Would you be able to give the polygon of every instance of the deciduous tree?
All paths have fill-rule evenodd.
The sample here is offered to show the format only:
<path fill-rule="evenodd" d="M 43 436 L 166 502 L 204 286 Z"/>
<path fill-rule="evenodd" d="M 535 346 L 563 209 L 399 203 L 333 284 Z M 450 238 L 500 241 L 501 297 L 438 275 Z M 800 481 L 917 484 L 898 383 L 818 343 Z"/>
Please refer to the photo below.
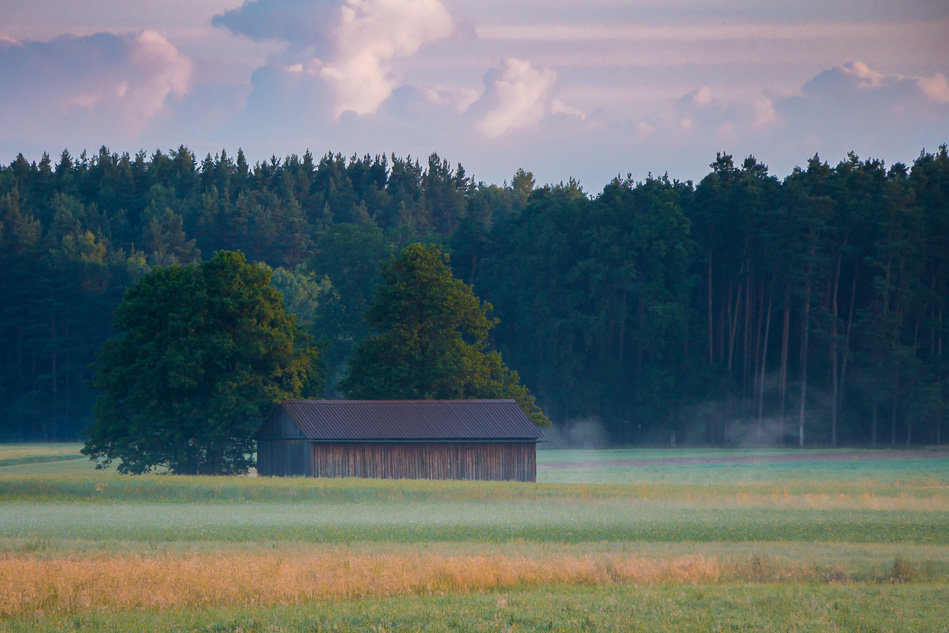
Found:
<path fill-rule="evenodd" d="M 270 283 L 270 270 L 262 265 L 248 264 L 241 253 L 224 251 L 201 265 L 158 267 L 129 288 L 115 314 L 117 336 L 106 342 L 95 365 L 96 375 L 92 385 L 101 392 L 94 407 L 95 421 L 88 430 L 89 439 L 81 451 L 103 466 L 118 458 L 120 472 L 140 473 L 164 466 L 176 473 L 213 474 L 245 472 L 253 463 L 253 433 L 262 417 L 281 400 L 319 392 L 321 376 L 316 355 L 292 317 L 286 313 L 277 290 Z"/>

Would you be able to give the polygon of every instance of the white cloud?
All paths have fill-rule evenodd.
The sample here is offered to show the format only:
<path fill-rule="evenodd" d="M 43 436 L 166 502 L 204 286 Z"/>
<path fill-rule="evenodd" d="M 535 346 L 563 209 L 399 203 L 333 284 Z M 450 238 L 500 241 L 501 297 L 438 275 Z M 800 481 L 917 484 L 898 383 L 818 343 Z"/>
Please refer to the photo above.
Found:
<path fill-rule="evenodd" d="M 395 59 L 412 55 L 425 44 L 451 34 L 452 30 L 451 18 L 439 0 L 348 0 L 341 10 L 340 21 L 336 29 L 337 45 L 335 59 L 324 67 L 320 74 L 333 86 L 336 93 L 335 116 L 350 110 L 360 115 L 371 114 L 387 99 L 398 84 L 392 75 L 392 64 Z"/>
<path fill-rule="evenodd" d="M 939 74 L 926 78 L 912 78 L 897 74 L 889 75 L 876 71 L 858 60 L 820 73 L 804 85 L 800 96 L 784 100 L 784 108 L 795 112 L 838 116 L 851 123 L 869 123 L 872 119 L 874 125 L 887 125 L 895 116 L 928 119 L 945 116 L 946 110 L 940 106 L 949 104 L 949 89 L 944 76 Z"/>
<path fill-rule="evenodd" d="M 163 37 L 154 31 L 145 31 L 132 38 L 130 50 L 130 67 L 135 70 L 133 76 L 121 82 L 122 90 L 121 99 L 125 100 L 128 110 L 137 113 L 145 118 L 151 118 L 163 108 L 169 96 L 182 96 L 187 93 L 192 70 L 192 63 Z"/>
<path fill-rule="evenodd" d="M 931 149 L 946 141 L 946 122 L 949 118 L 949 83 L 942 74 L 914 78 L 881 71 L 859 60 L 823 70 L 805 82 L 790 97 L 761 92 L 758 96 L 719 95 L 719 86 L 702 86 L 684 94 L 645 123 L 629 121 L 631 136 L 646 146 L 661 138 L 661 147 L 655 148 L 655 156 L 674 160 L 684 152 L 713 156 L 716 151 L 725 151 L 739 157 L 754 154 L 773 166 L 777 173 L 784 173 L 816 153 L 830 162 L 844 158 L 851 150 L 864 157 L 881 157 L 891 163 L 898 161 L 911 162 L 924 147 Z"/>
<path fill-rule="evenodd" d="M 753 100 L 751 104 L 752 112 L 752 125 L 757 128 L 780 124 L 780 120 L 774 107 L 772 100 L 767 97 L 763 96 Z"/>
<path fill-rule="evenodd" d="M 853 61 L 845 64 L 838 69 L 840 73 L 853 77 L 855 81 L 855 85 L 861 89 L 867 89 L 880 88 L 883 84 L 886 77 L 881 73 L 872 70 L 864 63 L 857 61 Z"/>
<path fill-rule="evenodd" d="M 581 121 L 586 119 L 586 113 L 575 107 L 565 103 L 559 99 L 555 99 L 551 102 L 550 111 L 551 113 L 557 115 L 563 115 L 577 118 L 581 120 Z"/>
<path fill-rule="evenodd" d="M 4 136 L 16 137 L 42 133 L 48 138 L 56 130 L 72 131 L 76 129 L 106 129 L 111 134 L 133 137 L 165 109 L 171 99 L 187 95 L 192 72 L 192 62 L 156 31 L 146 31 L 119 35 L 102 33 L 83 37 L 63 36 L 47 42 L 33 41 L 0 45 L 0 86 L 7 95 L 17 94 L 17 99 L 0 99 L 0 118 L 4 123 Z"/>
<path fill-rule="evenodd" d="M 552 95 L 557 79 L 556 73 L 549 69 L 535 69 L 529 61 L 513 58 L 502 61 L 500 68 L 490 69 L 484 79 L 485 90 L 482 96 L 472 107 L 472 111 L 480 115 L 478 125 L 481 131 L 491 137 L 497 137 L 511 130 L 525 127 L 538 123 L 551 109 Z"/>
<path fill-rule="evenodd" d="M 920 90 L 928 97 L 941 104 L 949 104 L 949 83 L 944 75 L 937 74 L 930 77 L 918 78 L 916 82 Z"/>
<path fill-rule="evenodd" d="M 701 107 L 711 106 L 713 100 L 711 90 L 709 86 L 705 85 L 687 95 L 694 105 Z"/>
<path fill-rule="evenodd" d="M 655 131 L 655 126 L 645 121 L 641 121 L 636 124 L 636 135 L 637 139 L 641 140 L 645 140 L 649 138 Z"/>
<path fill-rule="evenodd" d="M 424 45 L 453 34 L 453 20 L 440 0 L 269 0 L 254 0 L 214 18 L 214 24 L 257 40 L 268 39 L 286 41 L 291 47 L 287 55 L 293 59 L 284 67 L 299 72 L 306 69 L 329 84 L 334 92 L 333 116 L 337 118 L 348 110 L 360 115 L 373 114 L 400 84 L 394 69 L 396 60 L 413 55 Z"/>

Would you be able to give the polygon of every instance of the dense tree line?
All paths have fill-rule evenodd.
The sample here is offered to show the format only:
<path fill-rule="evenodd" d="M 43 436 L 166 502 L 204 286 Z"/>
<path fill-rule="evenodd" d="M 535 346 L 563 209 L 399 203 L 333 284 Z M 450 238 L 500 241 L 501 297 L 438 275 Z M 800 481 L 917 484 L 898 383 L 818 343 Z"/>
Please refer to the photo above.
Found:
<path fill-rule="evenodd" d="M 869 445 L 943 442 L 949 404 L 948 365 L 943 346 L 949 290 L 949 158 L 946 147 L 922 155 L 910 166 L 849 157 L 833 166 L 816 157 L 781 180 L 752 157 L 739 164 L 720 154 L 700 183 L 680 182 L 666 177 L 618 178 L 592 196 L 574 182 L 538 187 L 523 169 L 502 185 L 479 183 L 435 154 L 426 161 L 390 156 L 303 155 L 248 164 L 243 154 L 196 157 L 184 146 L 166 153 L 68 155 L 32 163 L 20 156 L 0 170 L 0 282 L 5 299 L 0 317 L 0 439 L 74 439 L 91 421 L 90 365 L 112 330 L 113 313 L 127 287 L 157 265 L 198 262 L 219 250 L 236 250 L 273 268 L 272 283 L 282 292 L 286 305 L 322 344 L 330 375 L 325 395 L 335 398 L 349 358 L 370 330 L 362 317 L 380 280 L 380 265 L 410 242 L 433 243 L 450 252 L 453 272 L 493 306 L 498 322 L 488 341 L 519 374 L 554 424 L 567 429 L 576 421 L 598 420 L 616 442 L 739 444 Z"/>

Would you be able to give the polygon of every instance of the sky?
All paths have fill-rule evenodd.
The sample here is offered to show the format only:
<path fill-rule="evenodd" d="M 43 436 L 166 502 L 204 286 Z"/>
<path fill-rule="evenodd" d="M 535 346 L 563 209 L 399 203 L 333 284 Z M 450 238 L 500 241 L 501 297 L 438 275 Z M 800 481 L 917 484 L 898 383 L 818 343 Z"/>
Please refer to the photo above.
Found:
<path fill-rule="evenodd" d="M 593 195 L 617 175 L 642 180 L 650 174 L 697 181 L 706 174 L 718 151 L 732 154 L 737 162 L 752 154 L 781 178 L 816 154 L 833 165 L 853 151 L 860 157 L 907 163 L 949 141 L 949 2 L 941 0 L 798 0 L 791 3 L 729 0 L 127 0 L 0 0 L 0 163 L 10 163 L 19 152 L 36 161 L 47 151 L 55 160 L 65 148 L 74 156 L 106 146 L 114 152 L 163 151 L 185 145 L 199 157 L 242 148 L 251 162 L 303 152 L 411 156 L 424 161 L 433 151 L 484 183 L 502 184 L 520 167 L 534 174 L 538 185 L 575 179 Z"/>

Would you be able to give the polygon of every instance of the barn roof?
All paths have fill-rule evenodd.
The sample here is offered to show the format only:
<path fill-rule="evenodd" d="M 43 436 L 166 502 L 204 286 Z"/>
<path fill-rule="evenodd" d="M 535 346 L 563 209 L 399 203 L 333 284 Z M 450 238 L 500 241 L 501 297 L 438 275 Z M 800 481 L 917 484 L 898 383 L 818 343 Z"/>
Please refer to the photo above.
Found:
<path fill-rule="evenodd" d="M 438 441 L 457 440 L 535 441 L 541 438 L 541 432 L 513 400 L 308 400 L 283 402 L 281 406 L 307 439 L 314 441 L 409 441 L 433 440 Z"/>

